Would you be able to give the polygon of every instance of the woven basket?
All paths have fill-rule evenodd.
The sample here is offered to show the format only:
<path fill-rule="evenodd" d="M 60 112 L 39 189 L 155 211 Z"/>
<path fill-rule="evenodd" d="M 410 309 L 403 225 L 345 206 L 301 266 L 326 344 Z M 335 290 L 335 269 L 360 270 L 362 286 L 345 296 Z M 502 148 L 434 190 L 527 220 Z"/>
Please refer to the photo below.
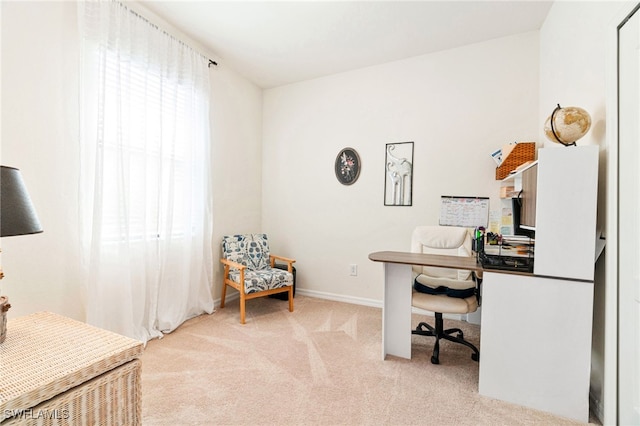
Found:
<path fill-rule="evenodd" d="M 120 426 L 134 426 L 142 424 L 141 377 L 141 362 L 138 358 L 127 363 L 41 403 L 34 407 L 22 411 L 16 410 L 17 416 L 6 419 L 0 423 L 3 426 L 31 425 L 44 426 L 75 426 L 79 425 Z"/>
<path fill-rule="evenodd" d="M 536 142 L 521 142 L 516 145 L 507 157 L 503 161 L 500 166 L 496 168 L 496 180 L 501 180 L 505 178 L 519 166 L 529 161 L 535 160 L 536 154 Z"/>
<path fill-rule="evenodd" d="M 8 298 L 4 296 L 0 296 L 0 343 L 4 342 L 6 337 L 7 327 L 6 329 L 7 321 L 7 312 L 11 305 L 8 302 Z"/>
<path fill-rule="evenodd" d="M 131 426 L 139 424 L 141 404 L 138 378 L 140 363 L 135 361 L 142 352 L 143 346 L 142 342 L 68 318 L 50 312 L 40 312 L 26 316 L 9 319 L 10 334 L 0 348 L 0 425 L 4 426 L 7 418 L 17 418 L 19 424 L 36 425 L 49 424 L 45 422 L 25 422 L 25 417 L 38 412 L 34 408 L 45 401 L 54 401 L 46 406 L 46 413 L 63 417 L 54 419 L 56 425 L 109 426 Z M 58 406 L 53 398 L 60 396 L 76 402 L 65 402 Z M 91 381 L 97 377 L 104 377 L 108 371 L 108 381 L 99 383 Z M 117 368 L 125 364 L 131 366 L 132 370 L 122 370 Z M 78 420 L 85 415 L 91 420 Z M 126 381 L 119 380 L 124 375 Z M 70 423 L 64 423 L 68 419 L 72 419 Z"/>

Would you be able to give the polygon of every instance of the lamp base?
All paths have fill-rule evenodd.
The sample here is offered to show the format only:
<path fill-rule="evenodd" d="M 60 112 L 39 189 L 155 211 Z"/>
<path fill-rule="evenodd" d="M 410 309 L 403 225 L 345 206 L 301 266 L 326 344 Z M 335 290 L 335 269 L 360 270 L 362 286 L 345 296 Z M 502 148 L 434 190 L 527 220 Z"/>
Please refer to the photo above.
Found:
<path fill-rule="evenodd" d="M 4 342 L 6 336 L 7 312 L 11 306 L 8 301 L 8 298 L 5 296 L 0 296 L 0 343 Z"/>

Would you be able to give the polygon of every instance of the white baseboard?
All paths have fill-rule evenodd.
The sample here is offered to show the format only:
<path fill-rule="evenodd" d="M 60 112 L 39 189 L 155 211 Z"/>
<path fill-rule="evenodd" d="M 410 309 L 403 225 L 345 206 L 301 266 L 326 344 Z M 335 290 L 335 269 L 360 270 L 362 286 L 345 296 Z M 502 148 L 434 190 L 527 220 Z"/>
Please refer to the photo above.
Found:
<path fill-rule="evenodd" d="M 347 296 L 330 293 L 301 289 L 296 289 L 296 292 L 305 296 L 318 298 L 360 305 L 373 307 L 382 309 L 383 305 L 383 302 L 379 300 Z M 434 317 L 434 312 L 427 311 L 419 308 L 411 307 L 413 313 Z M 444 314 L 443 318 L 448 319 L 461 320 L 465 320 L 466 315 L 456 314 Z"/>
<path fill-rule="evenodd" d="M 380 300 L 349 296 L 325 292 L 297 288 L 295 293 L 303 296 L 329 300 L 346 303 L 372 307 L 382 309 L 384 303 Z M 457 314 L 444 314 L 442 318 L 460 320 L 466 320 L 463 315 Z M 430 316 L 434 316 L 433 312 L 426 311 L 418 308 L 412 307 L 412 312 L 415 313 Z M 234 291 L 227 294 L 226 301 L 232 301 L 239 298 L 239 293 Z M 215 307 L 220 307 L 220 297 L 213 302 Z"/>
<path fill-rule="evenodd" d="M 296 294 L 298 295 L 347 303 L 373 307 L 382 309 L 382 301 L 371 299 L 347 296 L 324 292 L 296 288 Z M 239 299 L 239 294 L 237 291 L 227 292 L 226 301 L 231 301 Z M 214 307 L 220 307 L 221 298 L 219 298 L 214 300 Z"/>
<path fill-rule="evenodd" d="M 382 301 L 373 299 L 364 298 L 349 296 L 341 295 L 330 293 L 311 290 L 301 289 L 296 289 L 296 293 L 304 296 L 317 298 L 341 302 L 360 305 L 374 307 L 382 309 Z"/>
<path fill-rule="evenodd" d="M 305 296 L 318 298 L 360 305 L 373 307 L 382 309 L 383 305 L 383 302 L 379 300 L 347 296 L 330 293 L 301 289 L 296 289 L 296 292 Z M 466 316 L 468 315 L 454 314 L 444 314 L 442 318 L 467 321 Z M 412 313 L 415 313 L 428 316 L 434 316 L 433 312 L 428 311 L 418 308 L 412 307 Z"/>
<path fill-rule="evenodd" d="M 229 289 L 228 288 L 227 293 L 225 300 L 225 303 L 235 300 L 239 299 L 239 292 L 235 291 L 229 291 Z M 214 310 L 220 308 L 221 298 L 218 298 L 214 300 Z"/>

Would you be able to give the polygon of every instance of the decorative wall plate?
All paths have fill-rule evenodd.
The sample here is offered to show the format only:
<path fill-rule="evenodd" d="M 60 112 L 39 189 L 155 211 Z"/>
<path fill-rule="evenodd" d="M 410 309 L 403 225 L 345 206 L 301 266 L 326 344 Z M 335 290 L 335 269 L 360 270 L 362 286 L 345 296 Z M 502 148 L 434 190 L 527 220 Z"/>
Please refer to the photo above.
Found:
<path fill-rule="evenodd" d="M 339 182 L 344 185 L 352 185 L 358 178 L 360 173 L 361 165 L 360 158 L 357 152 L 352 148 L 344 148 L 338 154 L 335 161 L 335 173 Z"/>

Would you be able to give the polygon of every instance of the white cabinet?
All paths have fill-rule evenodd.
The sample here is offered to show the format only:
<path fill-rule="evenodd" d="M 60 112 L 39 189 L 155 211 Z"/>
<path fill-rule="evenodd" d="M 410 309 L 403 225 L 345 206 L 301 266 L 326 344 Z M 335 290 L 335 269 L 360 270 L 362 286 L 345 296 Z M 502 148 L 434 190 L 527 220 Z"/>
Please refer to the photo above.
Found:
<path fill-rule="evenodd" d="M 594 145 L 544 148 L 538 150 L 538 161 L 502 181 L 514 181 L 515 192 L 522 190 L 522 213 L 531 214 L 530 209 L 535 209 L 535 251 L 534 274 L 554 277 L 587 280 L 593 280 L 596 245 L 596 230 L 598 163 L 599 147 Z M 524 222 L 529 220 L 529 216 L 521 218 L 524 224 L 530 226 L 534 224 Z"/>
<path fill-rule="evenodd" d="M 485 271 L 483 282 L 483 311 L 481 329 L 479 380 L 479 394 L 552 413 L 587 423 L 589 414 L 589 385 L 590 379 L 593 282 L 588 282 L 489 272 Z"/>
<path fill-rule="evenodd" d="M 535 219 L 535 258 L 533 276 L 484 271 L 481 330 L 481 350 L 479 374 L 479 392 L 484 395 L 564 416 L 586 423 L 589 415 L 589 388 L 590 380 L 594 266 L 596 246 L 596 220 L 599 147 L 595 146 L 559 147 L 538 150 Z M 524 186 L 524 179 L 522 173 L 513 177 L 517 191 Z"/>
<path fill-rule="evenodd" d="M 534 274 L 571 279 L 593 280 L 596 238 L 597 187 L 598 179 L 598 146 L 588 146 L 544 148 L 538 151 L 538 168 Z"/>

